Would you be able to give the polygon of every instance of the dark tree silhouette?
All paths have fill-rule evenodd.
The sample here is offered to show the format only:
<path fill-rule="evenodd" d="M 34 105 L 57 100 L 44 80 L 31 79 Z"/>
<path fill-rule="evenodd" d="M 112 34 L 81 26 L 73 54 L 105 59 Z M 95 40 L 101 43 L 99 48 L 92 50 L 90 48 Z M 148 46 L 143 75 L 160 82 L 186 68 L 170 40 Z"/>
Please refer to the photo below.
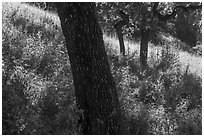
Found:
<path fill-rule="evenodd" d="M 129 16 L 126 14 L 121 10 L 118 12 L 120 16 L 122 19 L 123 20 L 121 20 L 114 25 L 114 27 L 116 30 L 117 35 L 119 40 L 120 49 L 120 53 L 123 55 L 125 55 L 125 49 L 123 37 L 122 31 L 122 27 L 128 24 L 129 22 Z"/>
<path fill-rule="evenodd" d="M 145 28 L 141 29 L 141 37 L 140 52 L 140 61 L 143 68 L 145 68 L 147 64 L 147 60 L 148 50 L 149 34 L 149 29 L 143 29 Z"/>
<path fill-rule="evenodd" d="M 147 65 L 148 47 L 149 37 L 150 33 L 150 29 L 148 27 L 149 25 L 148 20 L 149 16 L 148 18 L 147 8 L 145 7 L 141 7 L 141 12 L 142 16 L 140 28 L 141 41 L 140 44 L 140 62 L 143 69 L 145 69 Z"/>
<path fill-rule="evenodd" d="M 66 41 L 66 46 L 68 51 L 74 83 L 76 99 L 78 104 L 79 108 L 84 110 L 83 116 L 81 120 L 82 125 L 84 134 L 119 134 L 119 127 L 120 111 L 118 97 L 115 84 L 111 73 L 110 68 L 105 50 L 102 34 L 95 12 L 95 3 L 56 3 L 57 10 L 61 21 L 61 25 Z"/>

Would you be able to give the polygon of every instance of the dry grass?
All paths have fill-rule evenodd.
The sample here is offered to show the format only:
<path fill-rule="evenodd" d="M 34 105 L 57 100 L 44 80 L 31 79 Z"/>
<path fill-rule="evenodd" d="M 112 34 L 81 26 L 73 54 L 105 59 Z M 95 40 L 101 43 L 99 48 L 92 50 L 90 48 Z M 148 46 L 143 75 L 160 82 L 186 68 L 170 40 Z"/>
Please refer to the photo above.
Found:
<path fill-rule="evenodd" d="M 187 52 L 183 51 L 178 51 L 179 55 L 179 59 L 181 64 L 181 70 L 186 71 L 186 69 L 189 65 L 189 72 L 194 73 L 199 76 L 202 77 L 202 57 L 200 56 L 195 56 Z M 103 37 L 106 44 L 109 46 L 119 54 L 119 42 L 117 38 L 115 37 L 109 37 L 106 35 L 103 36 Z M 126 51 L 126 55 L 127 54 L 135 52 L 138 54 L 135 54 L 139 56 L 139 53 L 140 47 L 139 43 L 136 43 L 131 41 L 125 40 Z M 160 47 L 156 47 L 149 43 L 148 54 L 148 58 L 150 55 L 150 53 L 156 55 L 157 53 L 157 52 L 161 51 L 162 48 Z"/>
<path fill-rule="evenodd" d="M 179 54 L 180 61 L 182 65 L 181 68 L 182 66 L 182 70 L 185 70 L 189 64 L 189 71 L 192 73 L 194 73 L 201 77 L 202 77 L 202 57 L 200 56 L 195 56 L 186 52 L 180 51 Z"/>
<path fill-rule="evenodd" d="M 16 79 L 25 79 L 29 84 L 25 87 L 31 87 L 24 90 L 20 88 L 19 91 L 24 91 L 30 93 L 29 95 L 37 104 L 38 94 L 40 99 L 44 104 L 43 109 L 39 107 L 34 109 L 39 111 L 47 112 L 48 108 L 51 110 L 58 108 L 53 104 L 50 108 L 45 105 L 50 104 L 50 100 L 55 100 L 61 102 L 60 106 L 63 110 L 55 113 L 59 119 L 56 119 L 56 128 L 65 124 L 65 128 L 56 130 L 55 126 L 49 131 L 49 127 L 46 123 L 41 125 L 35 124 L 45 120 L 43 116 L 48 114 L 38 113 L 40 117 L 36 117 L 36 113 L 34 113 L 33 108 L 29 108 L 29 111 L 25 111 L 28 107 L 27 103 L 22 103 L 25 108 L 19 113 L 18 98 L 14 101 L 14 105 L 6 107 L 7 112 L 9 115 L 11 110 L 19 114 L 19 120 L 24 119 L 23 124 L 27 129 L 21 132 L 25 134 L 74 134 L 69 131 L 79 132 L 75 127 L 76 118 L 74 99 L 74 93 L 71 76 L 70 66 L 67 62 L 67 55 L 64 43 L 63 35 L 61 31 L 59 18 L 54 14 L 24 4 L 16 3 L 3 3 L 3 26 L 4 44 L 2 47 L 10 46 L 22 48 L 23 54 L 22 61 L 27 61 L 28 66 L 23 66 L 27 63 L 23 62 L 18 70 L 20 78 L 16 77 Z M 136 58 L 119 61 L 115 58 L 111 58 L 113 71 L 113 76 L 115 80 L 124 112 L 127 117 L 127 128 L 131 134 L 201 134 L 202 125 L 201 120 L 202 116 L 195 116 L 201 114 L 202 110 L 197 108 L 200 104 L 202 88 L 199 79 L 193 75 L 183 75 L 176 70 L 164 71 L 156 67 L 152 68 L 147 68 L 146 72 L 141 74 L 141 70 L 138 61 L 140 47 L 139 44 L 131 41 L 125 40 L 126 54 L 130 54 L 136 52 Z M 201 57 L 194 56 L 186 52 L 178 51 L 174 51 L 179 53 L 179 57 L 182 69 L 184 72 L 189 64 L 189 71 L 201 76 Z M 20 27 L 13 27 L 14 21 L 18 21 L 20 17 L 20 25 L 25 20 L 26 25 L 34 28 L 41 27 L 39 32 L 47 34 L 45 38 L 39 38 L 22 31 Z M 104 41 L 107 49 L 114 50 L 119 55 L 119 43 L 116 37 L 110 37 L 104 35 Z M 175 108 L 175 102 L 170 99 L 180 98 L 183 93 L 188 94 L 189 99 L 187 98 L 176 104 L 179 105 L 176 110 L 183 112 L 178 112 L 179 116 L 176 116 L 177 122 L 174 118 L 175 110 L 171 113 L 166 113 L 164 108 L 171 107 Z M 163 49 L 161 47 L 156 47 L 149 42 L 149 51 L 148 56 L 154 56 Z M 16 96 L 21 97 L 15 89 L 15 93 L 10 87 L 7 91 L 4 85 L 2 92 L 12 98 Z M 162 59 L 168 63 L 163 66 L 173 65 L 171 57 Z M 166 86 L 171 88 L 173 92 L 166 92 Z M 16 44 L 10 41 L 15 39 L 21 44 Z M 20 83 L 13 83 L 12 87 L 18 87 Z M 42 97 L 39 92 L 43 92 L 48 99 Z M 3 130 L 11 134 L 14 131 L 5 129 Z M 17 55 L 11 52 L 9 58 Z M 16 12 L 13 22 L 11 15 Z M 191 105 L 188 112 L 186 109 L 191 102 Z M 10 100 L 4 97 L 4 103 Z M 33 41 L 23 43 L 28 39 Z M 47 123 L 53 120 L 51 116 Z M 49 38 L 50 33 L 55 35 Z M 6 68 L 4 72 L 10 72 Z M 43 76 L 50 79 L 40 78 Z M 7 84 L 6 80 L 3 79 L 4 83 Z M 15 121 L 11 121 L 14 126 Z M 178 127 L 180 131 L 174 129 Z M 150 65 L 154 64 L 149 61 Z M 29 70 L 25 68 L 29 66 Z M 170 85 L 168 79 L 172 83 Z M 27 116 L 28 112 L 32 112 Z M 43 57 L 39 58 L 40 54 Z M 151 105 L 152 102 L 156 105 Z M 48 50 L 41 50 L 44 48 Z M 39 70 L 38 68 L 45 68 Z M 160 104 L 157 108 L 157 104 Z M 48 63 L 43 63 L 45 61 Z"/>
<path fill-rule="evenodd" d="M 3 9 L 2 11 L 4 12 L 8 12 L 13 13 L 14 11 L 18 11 L 18 15 L 22 15 L 27 19 L 32 20 L 29 22 L 33 21 L 34 24 L 38 24 L 38 25 L 42 23 L 42 20 L 46 19 L 50 20 L 54 23 L 53 25 L 60 27 L 60 22 L 59 18 L 56 14 L 50 13 L 35 7 L 30 6 L 25 4 L 17 3 L 2 3 Z M 194 56 L 193 55 L 186 52 L 180 51 L 179 50 L 179 55 L 180 61 L 182 65 L 182 70 L 185 71 L 187 66 L 189 65 L 189 71 L 198 75 L 199 76 L 203 75 L 202 74 L 202 57 Z M 104 42 L 113 50 L 117 52 L 119 55 L 119 43 L 117 38 L 115 37 L 108 37 L 108 36 L 104 34 L 103 39 L 104 37 Z M 125 39 L 126 53 L 127 54 L 135 52 L 136 52 L 139 57 L 139 52 L 140 48 L 139 43 L 136 43 L 132 41 L 126 40 Z M 157 54 L 157 52 L 161 50 L 161 47 L 159 47 L 151 46 L 151 43 L 149 43 L 148 56 L 150 56 L 150 53 Z"/>

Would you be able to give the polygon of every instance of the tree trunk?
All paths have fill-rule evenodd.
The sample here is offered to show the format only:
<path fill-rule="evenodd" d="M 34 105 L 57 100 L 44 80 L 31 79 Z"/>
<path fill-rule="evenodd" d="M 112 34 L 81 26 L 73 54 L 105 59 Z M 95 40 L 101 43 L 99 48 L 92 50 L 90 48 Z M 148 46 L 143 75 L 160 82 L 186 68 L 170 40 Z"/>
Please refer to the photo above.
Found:
<path fill-rule="evenodd" d="M 83 134 L 119 134 L 119 127 L 120 111 L 118 97 L 115 84 L 111 73 L 110 68 L 105 50 L 104 43 L 101 30 L 95 13 L 95 3 L 56 3 L 56 5 L 61 22 L 61 25 L 66 42 L 66 46 L 68 51 L 73 77 L 77 104 L 79 108 L 84 110 L 84 117 L 82 120 Z"/>
<path fill-rule="evenodd" d="M 116 29 L 116 33 L 118 37 L 119 41 L 120 49 L 120 53 L 123 55 L 125 55 L 125 49 L 124 42 L 123 38 L 122 29 L 123 26 L 128 24 L 129 23 L 129 19 L 128 15 L 127 15 L 121 11 L 119 11 L 119 14 L 122 19 L 122 20 L 115 24 L 114 27 Z"/>
<path fill-rule="evenodd" d="M 116 32 L 119 40 L 120 50 L 120 52 L 124 57 L 125 53 L 125 48 L 124 41 L 123 37 L 122 30 L 121 28 L 116 28 Z"/>
<path fill-rule="evenodd" d="M 143 68 L 147 66 L 147 62 L 148 48 L 149 34 L 149 29 L 141 29 L 141 37 L 140 52 L 140 61 Z"/>

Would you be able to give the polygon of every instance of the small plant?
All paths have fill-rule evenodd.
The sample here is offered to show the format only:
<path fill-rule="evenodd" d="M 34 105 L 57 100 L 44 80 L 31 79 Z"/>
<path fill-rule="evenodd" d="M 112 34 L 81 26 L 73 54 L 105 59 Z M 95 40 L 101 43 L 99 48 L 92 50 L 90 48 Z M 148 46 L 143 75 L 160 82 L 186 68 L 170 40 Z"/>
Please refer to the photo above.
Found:
<path fill-rule="evenodd" d="M 31 14 L 29 9 L 21 8 L 10 3 L 3 7 L 2 16 L 3 17 L 2 24 L 2 134 L 9 134 L 81 134 L 80 117 L 83 117 L 83 110 L 78 110 L 76 104 L 71 69 L 65 45 L 65 40 L 59 25 L 59 21 L 56 17 L 40 11 Z M 150 53 L 147 67 L 143 70 L 139 62 L 139 56 L 136 51 L 132 53 L 131 48 L 127 55 L 123 57 L 118 54 L 116 40 L 110 37 L 104 36 L 106 46 L 106 50 L 114 79 L 116 84 L 122 113 L 121 118 L 123 120 L 122 127 L 125 134 L 138 134 L 145 135 L 149 134 L 164 135 L 162 134 L 175 135 L 202 134 L 202 78 L 192 73 L 192 64 L 193 60 L 186 67 L 180 63 L 181 60 L 180 51 L 175 49 L 176 43 L 169 43 L 165 42 L 158 47 L 156 52 Z M 35 15 L 39 12 L 43 14 L 41 17 Z M 196 58 L 199 56 L 190 56 L 190 58 Z"/>

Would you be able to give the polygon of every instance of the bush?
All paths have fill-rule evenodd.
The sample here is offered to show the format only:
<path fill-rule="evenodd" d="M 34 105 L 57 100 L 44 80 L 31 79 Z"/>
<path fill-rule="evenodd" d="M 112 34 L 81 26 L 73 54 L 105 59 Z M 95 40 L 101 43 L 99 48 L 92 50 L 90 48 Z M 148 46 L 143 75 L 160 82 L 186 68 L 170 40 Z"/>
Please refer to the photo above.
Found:
<path fill-rule="evenodd" d="M 202 90 L 201 83 L 201 79 L 197 76 L 189 73 L 184 73 L 180 70 L 181 65 L 178 59 L 178 52 L 172 47 L 175 45 L 164 45 L 160 53 L 156 55 L 152 53 L 148 59 L 148 65 L 143 71 L 139 63 L 139 59 L 132 54 L 120 59 L 120 57 L 114 54 L 113 58 L 109 58 L 112 63 L 112 72 L 116 82 L 117 88 L 119 92 L 120 99 L 123 116 L 126 122 L 129 123 L 127 129 L 129 134 L 201 134 L 201 124 L 200 126 L 201 118 L 200 112 L 201 100 Z M 186 104 L 185 108 L 185 115 L 178 114 L 178 110 L 181 110 L 181 105 L 185 99 Z M 198 115 L 195 116 L 190 113 L 191 111 L 195 111 Z M 188 120 L 193 121 L 195 124 L 190 126 Z M 181 116 L 185 118 L 182 122 L 180 120 Z M 184 129 L 188 131 L 189 132 L 184 132 Z M 189 126 L 184 126 L 185 124 Z"/>
<path fill-rule="evenodd" d="M 28 11 L 10 5 L 10 9 L 7 9 L 9 4 L 3 9 L 3 33 L 2 38 L 3 64 L 2 93 L 3 97 L 2 104 L 3 110 L 2 133 L 5 134 L 80 134 L 80 129 L 77 124 L 80 116 L 82 112 L 77 109 L 75 101 L 72 77 L 66 49 L 64 45 L 62 33 L 58 33 L 60 28 L 47 25 L 52 23 L 54 26 L 53 20 L 51 20 L 45 16 L 41 19 L 42 23 L 38 22 L 39 17 L 34 21 L 35 16 L 30 16 Z M 56 38 L 54 42 L 52 35 Z"/>
<path fill-rule="evenodd" d="M 44 16 L 40 19 L 37 15 L 29 16 L 26 10 L 3 6 L 2 50 L 2 134 L 82 134 L 78 118 L 83 117 L 83 110 L 77 110 L 70 64 L 69 63 L 66 49 L 64 45 L 64 38 L 61 31 L 53 20 Z M 202 110 L 202 93 L 201 78 L 189 72 L 187 67 L 185 73 L 181 71 L 177 52 L 171 47 L 175 46 L 167 43 L 163 43 L 163 49 L 156 54 L 153 51 L 148 58 L 148 66 L 144 69 L 141 68 L 136 52 L 123 57 L 119 56 L 116 51 L 112 50 L 110 47 L 106 47 L 113 76 L 116 84 L 122 111 L 123 129 L 125 134 L 202 134 L 202 118 L 201 114 Z M 28 33 L 31 28 L 36 31 Z M 36 16 L 37 21 L 33 21 Z"/>

